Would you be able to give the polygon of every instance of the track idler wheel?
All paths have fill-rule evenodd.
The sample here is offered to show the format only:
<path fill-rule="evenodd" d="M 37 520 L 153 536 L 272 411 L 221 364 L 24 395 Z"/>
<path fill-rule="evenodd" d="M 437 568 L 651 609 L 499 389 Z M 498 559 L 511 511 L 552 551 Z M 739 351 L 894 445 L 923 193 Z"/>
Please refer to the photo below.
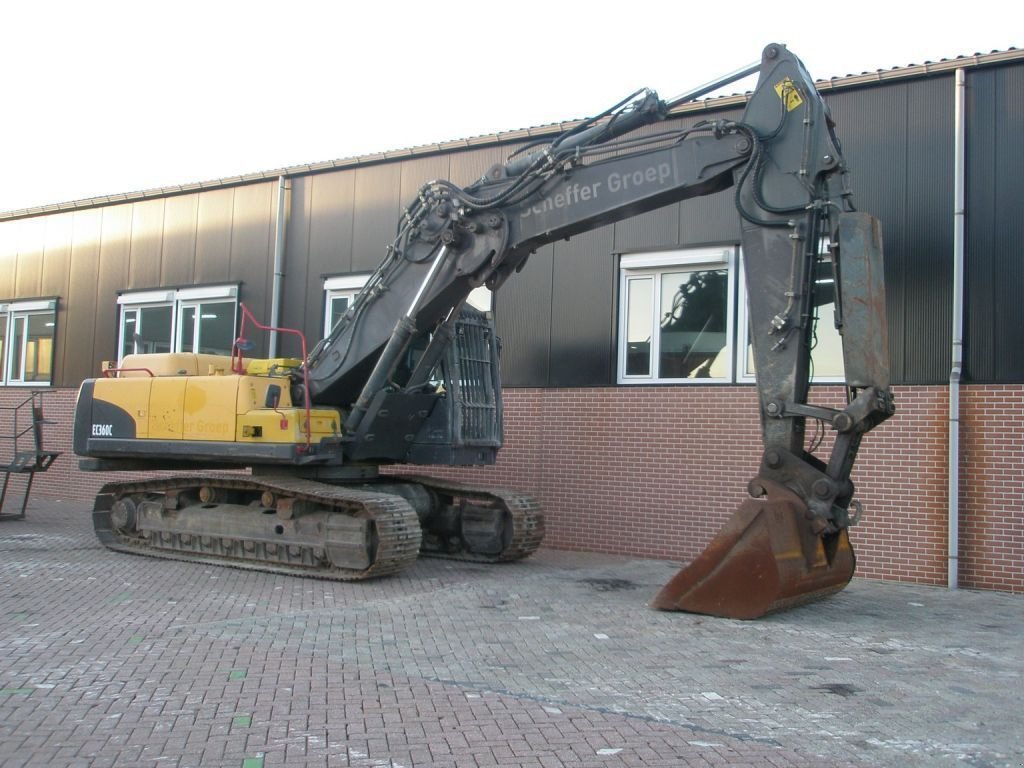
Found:
<path fill-rule="evenodd" d="M 854 574 L 855 559 L 846 529 L 822 536 L 814 533 L 806 504 L 800 497 L 781 484 L 759 478 L 757 483 L 765 488 L 765 496 L 745 500 L 704 551 L 662 588 L 650 605 L 655 609 L 684 611 L 738 619 L 754 619 L 769 613 L 817 600 L 842 590 Z"/>

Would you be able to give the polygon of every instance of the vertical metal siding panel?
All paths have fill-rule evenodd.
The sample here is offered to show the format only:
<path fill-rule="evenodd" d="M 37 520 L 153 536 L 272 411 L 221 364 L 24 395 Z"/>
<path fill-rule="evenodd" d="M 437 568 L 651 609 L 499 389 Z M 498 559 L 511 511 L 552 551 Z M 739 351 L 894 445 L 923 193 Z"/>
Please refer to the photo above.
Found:
<path fill-rule="evenodd" d="M 160 285 L 163 225 L 165 198 L 137 202 L 132 204 L 132 218 L 128 289 L 146 289 Z"/>
<path fill-rule="evenodd" d="M 73 231 L 73 213 L 52 214 L 46 217 L 46 230 L 41 282 L 39 292 L 41 296 L 57 296 L 66 299 L 68 288 L 68 271 L 71 252 Z"/>
<path fill-rule="evenodd" d="M 319 338 L 319 330 L 304 327 L 306 304 L 311 300 L 309 294 L 309 271 L 308 266 L 310 251 L 311 206 L 313 176 L 298 176 L 290 179 L 290 204 L 286 233 L 281 321 L 282 327 L 301 328 L 311 337 Z M 301 356 L 301 349 L 290 335 L 284 335 L 279 340 L 278 351 L 283 356 Z"/>
<path fill-rule="evenodd" d="M 160 281 L 160 285 L 189 285 L 195 283 L 195 269 L 197 238 L 198 195 L 192 194 L 167 198 L 164 213 L 164 230 Z"/>
<path fill-rule="evenodd" d="M 197 204 L 196 224 L 195 265 L 194 274 L 196 283 L 203 284 L 226 282 L 231 279 L 229 268 L 235 188 L 226 188 L 199 193 Z"/>
<path fill-rule="evenodd" d="M 321 339 L 323 332 L 325 306 L 322 275 L 351 272 L 353 259 L 354 203 L 355 171 L 338 171 L 310 177 L 312 189 L 304 326 L 311 338 Z"/>
<path fill-rule="evenodd" d="M 617 222 L 614 226 L 614 250 L 618 252 L 670 247 L 678 245 L 680 241 L 680 204 L 673 204 L 666 207 Z"/>
<path fill-rule="evenodd" d="M 995 202 L 997 227 L 994 240 L 995 279 L 994 308 L 996 323 L 992 334 L 995 340 L 995 381 L 1016 383 L 1024 381 L 1024 304 L 1021 297 L 1024 292 L 1024 157 L 1024 64 L 995 70 L 996 93 L 993 119 L 996 137 L 996 153 L 1000 160 L 995 178 Z"/>
<path fill-rule="evenodd" d="M 592 232 L 578 235 L 567 241 L 555 243 L 553 247 L 553 276 L 551 322 L 551 346 L 549 384 L 558 387 L 581 386 L 607 386 L 614 383 L 614 337 L 616 261 L 612 254 L 614 234 L 613 227 L 607 226 Z"/>
<path fill-rule="evenodd" d="M 829 94 L 826 99 L 836 119 L 837 129 L 851 173 L 851 182 L 856 206 L 879 217 L 882 225 L 886 263 L 886 293 L 892 377 L 896 383 L 909 383 L 906 361 L 908 343 L 922 343 L 919 339 L 907 339 L 906 302 L 907 282 L 917 277 L 908 270 L 911 242 L 908 232 L 907 202 L 908 188 L 906 147 L 908 142 L 906 113 L 907 107 L 906 83 L 888 86 Z"/>
<path fill-rule="evenodd" d="M 967 82 L 966 222 L 965 265 L 966 312 L 965 333 L 966 375 L 971 382 L 992 381 L 995 377 L 995 344 L 999 331 L 995 297 L 996 293 L 994 260 L 996 231 L 1001 227 L 997 211 L 996 188 L 1002 160 L 997 137 L 994 73 L 990 70 L 970 73 Z M 1015 154 L 1020 155 L 1019 143 Z M 1008 158 L 1015 152 L 1006 153 Z"/>
<path fill-rule="evenodd" d="M 45 237 L 46 217 L 36 217 L 26 220 L 20 228 L 18 250 L 18 256 L 14 284 L 15 298 L 33 298 L 41 296 L 41 282 Z"/>
<path fill-rule="evenodd" d="M 13 298 L 15 294 L 15 276 L 17 264 L 20 238 L 20 232 L 23 222 L 19 220 L 0 222 L 0 299 L 6 299 Z"/>
<path fill-rule="evenodd" d="M 372 271 L 384 258 L 387 245 L 392 242 L 401 207 L 400 198 L 401 168 L 399 163 L 389 163 L 380 165 L 364 167 L 356 169 L 355 194 L 355 206 L 353 271 Z"/>
<path fill-rule="evenodd" d="M 403 209 L 413 202 L 424 183 L 434 180 L 451 178 L 451 160 L 449 155 L 438 155 L 428 157 L 405 160 L 401 163 L 399 197 L 400 204 Z"/>
<path fill-rule="evenodd" d="M 735 206 L 732 188 L 718 193 L 685 201 L 680 204 L 679 240 L 681 246 L 690 247 L 711 244 L 728 243 L 739 244 L 741 235 L 740 219 Z"/>
<path fill-rule="evenodd" d="M 98 298 L 97 291 L 100 280 L 100 257 L 103 209 L 76 211 L 73 215 L 73 235 L 68 272 L 69 288 L 60 305 L 60 313 L 57 321 L 58 347 L 62 352 L 62 363 L 57 367 L 54 384 L 58 386 L 76 387 L 83 379 L 97 374 L 101 358 L 94 358 L 94 340 L 97 334 Z M 113 303 L 106 296 L 104 302 Z"/>
<path fill-rule="evenodd" d="M 905 380 L 921 383 L 937 383 L 947 380 L 950 368 L 953 241 L 954 129 L 954 83 L 952 75 L 908 82 L 907 204 L 909 252 L 907 289 L 904 294 L 907 342 L 906 349 Z"/>
<path fill-rule="evenodd" d="M 230 280 L 241 282 L 240 298 L 262 323 L 268 323 L 270 310 L 270 285 L 273 269 L 274 220 L 276 215 L 276 181 L 238 187 L 235 193 L 232 226 L 230 261 Z M 251 337 L 259 344 L 258 336 L 254 333 Z"/>
<path fill-rule="evenodd" d="M 73 213 L 67 212 L 47 216 L 40 295 L 48 297 L 52 296 L 59 297 L 55 329 L 52 381 L 57 382 L 63 378 L 63 363 L 64 351 L 69 342 L 69 327 L 66 323 L 66 311 L 68 299 L 68 284 L 73 232 Z"/>
<path fill-rule="evenodd" d="M 93 352 L 92 356 L 94 360 L 116 359 L 119 316 L 117 301 L 118 292 L 128 286 L 133 214 L 133 205 L 127 204 L 103 208 L 96 293 L 96 313 Z"/>
<path fill-rule="evenodd" d="M 552 294 L 553 250 L 551 245 L 542 248 L 530 257 L 522 271 L 507 281 L 495 295 L 495 317 L 498 333 L 502 340 L 502 378 L 504 386 L 517 387 L 543 387 L 549 384 L 550 337 L 552 324 Z"/>

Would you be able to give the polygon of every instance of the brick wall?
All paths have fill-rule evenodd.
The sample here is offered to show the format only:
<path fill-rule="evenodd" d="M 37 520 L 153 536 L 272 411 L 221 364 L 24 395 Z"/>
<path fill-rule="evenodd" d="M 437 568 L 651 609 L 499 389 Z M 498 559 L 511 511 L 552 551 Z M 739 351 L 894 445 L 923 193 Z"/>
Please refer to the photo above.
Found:
<path fill-rule="evenodd" d="M 505 391 L 506 445 L 495 467 L 442 472 L 525 490 L 540 498 L 548 514 L 548 546 L 682 560 L 694 558 L 744 497 L 746 483 L 756 470 L 761 455 L 754 388 L 749 386 L 717 387 L 628 387 L 581 389 L 515 389 Z M 866 437 L 854 475 L 859 497 L 866 509 L 863 522 L 851 531 L 861 576 L 933 584 L 946 584 L 947 483 L 946 478 L 947 390 L 941 386 L 896 387 L 897 415 Z M 1024 421 L 1024 386 L 969 386 L 962 388 L 960 574 L 962 586 L 1024 592 L 1024 440 L 1016 426 Z M 87 502 L 111 476 L 80 473 L 70 450 L 74 390 L 54 390 L 46 395 L 47 446 L 66 452 L 46 475 L 39 476 L 33 493 Z M 816 388 L 814 402 L 837 405 L 842 395 L 839 387 Z M 0 406 L 24 399 L 24 391 L 0 389 Z"/>

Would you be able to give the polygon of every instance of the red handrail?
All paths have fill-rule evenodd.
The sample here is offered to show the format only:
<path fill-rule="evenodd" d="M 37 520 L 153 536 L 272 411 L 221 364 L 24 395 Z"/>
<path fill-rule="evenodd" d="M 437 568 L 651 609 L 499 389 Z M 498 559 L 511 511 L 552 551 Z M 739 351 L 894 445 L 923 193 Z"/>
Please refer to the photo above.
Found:
<path fill-rule="evenodd" d="M 232 371 L 240 375 L 245 374 L 241 345 L 247 342 L 244 335 L 246 322 L 250 321 L 256 328 L 266 331 L 291 334 L 300 337 L 303 363 L 302 367 L 304 404 L 306 415 L 305 426 L 306 444 L 307 450 L 311 452 L 311 405 L 309 395 L 308 373 L 306 365 L 306 361 L 308 356 L 306 338 L 301 331 L 294 329 L 268 326 L 261 324 L 244 304 L 240 302 L 239 305 L 242 311 L 242 318 L 238 337 L 235 341 L 232 348 Z"/>

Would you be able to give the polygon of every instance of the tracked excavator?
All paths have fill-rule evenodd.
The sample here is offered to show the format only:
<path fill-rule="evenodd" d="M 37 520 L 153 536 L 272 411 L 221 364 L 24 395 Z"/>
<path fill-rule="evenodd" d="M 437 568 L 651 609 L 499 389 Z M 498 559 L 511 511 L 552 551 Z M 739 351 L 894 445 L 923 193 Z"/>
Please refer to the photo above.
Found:
<path fill-rule="evenodd" d="M 355 581 L 397 572 L 422 554 L 489 562 L 518 560 L 536 551 L 545 531 L 542 511 L 537 501 L 521 493 L 438 479 L 380 473 L 383 465 L 483 465 L 493 463 L 503 438 L 499 345 L 490 317 L 467 305 L 467 296 L 481 285 L 496 290 L 521 269 L 532 252 L 546 244 L 682 200 L 730 189 L 740 222 L 764 451 L 747 498 L 705 550 L 654 597 L 655 608 L 749 619 L 842 590 L 855 570 L 848 530 L 860 514 L 850 476 L 863 435 L 894 412 L 889 386 L 881 232 L 873 217 L 855 211 L 832 118 L 800 61 L 781 44 L 766 46 L 760 62 L 667 103 L 646 89 L 545 142 L 521 150 L 466 188 L 444 180 L 427 182 L 404 212 L 385 258 L 329 335 L 302 359 L 246 359 L 247 333 L 260 325 L 244 306 L 239 339 L 230 358 L 198 355 L 131 355 L 106 376 L 82 383 L 75 414 L 74 447 L 87 470 L 172 470 L 176 473 L 104 485 L 92 514 L 98 539 L 118 551 Z M 846 406 L 835 408 L 808 403 L 811 349 L 818 305 L 834 300 L 844 350 Z M 712 120 L 684 128 L 642 129 L 663 122 L 672 107 L 758 70 L 760 79 L 740 120 Z M 807 446 L 807 422 L 834 431 L 830 455 L 818 459 Z M 825 263 L 831 263 L 831 281 L 818 279 Z"/>

